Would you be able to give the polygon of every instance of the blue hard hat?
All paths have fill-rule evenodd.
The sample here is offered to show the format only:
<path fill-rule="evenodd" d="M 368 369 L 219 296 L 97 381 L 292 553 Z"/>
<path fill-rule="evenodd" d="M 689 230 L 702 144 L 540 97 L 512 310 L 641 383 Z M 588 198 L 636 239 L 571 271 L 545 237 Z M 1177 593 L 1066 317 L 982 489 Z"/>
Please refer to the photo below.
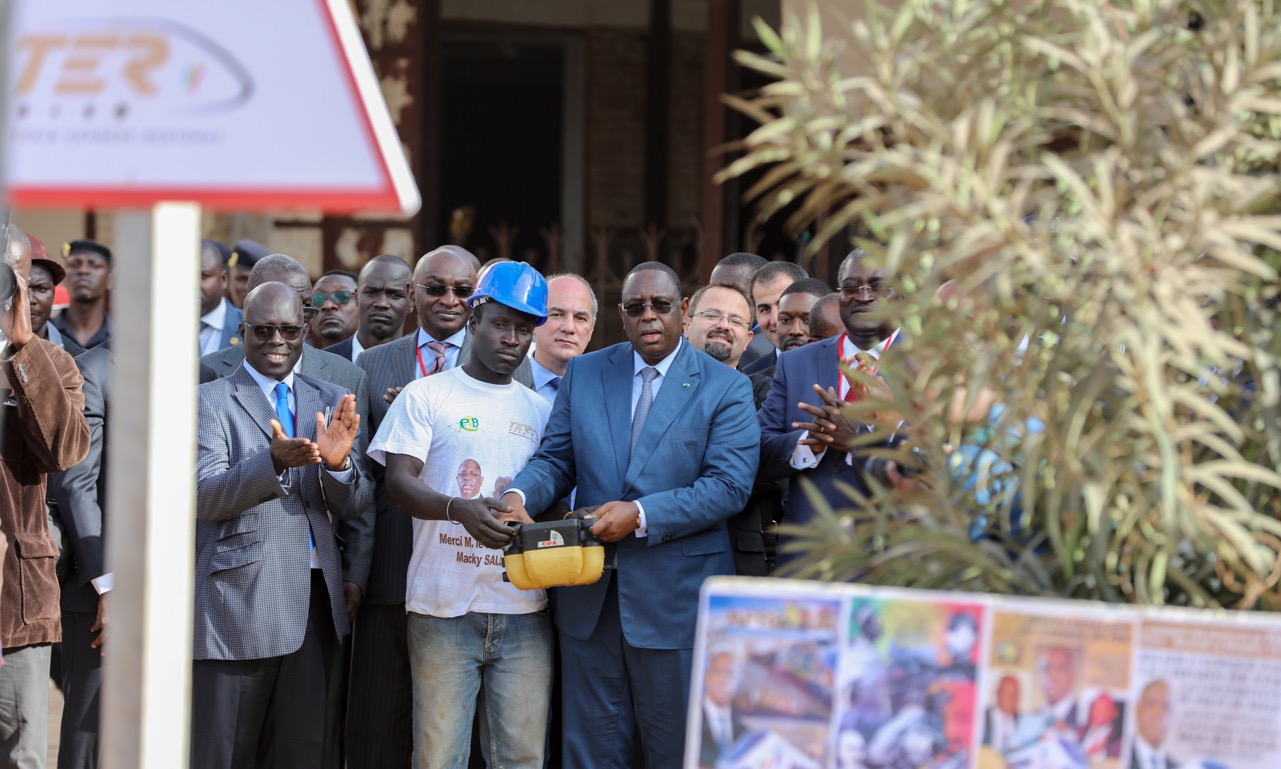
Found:
<path fill-rule="evenodd" d="M 468 300 L 468 306 L 472 308 L 485 301 L 494 301 L 537 318 L 537 326 L 544 324 L 548 316 L 548 285 L 543 276 L 526 262 L 502 262 L 493 265 L 486 271 L 475 291 Z"/>

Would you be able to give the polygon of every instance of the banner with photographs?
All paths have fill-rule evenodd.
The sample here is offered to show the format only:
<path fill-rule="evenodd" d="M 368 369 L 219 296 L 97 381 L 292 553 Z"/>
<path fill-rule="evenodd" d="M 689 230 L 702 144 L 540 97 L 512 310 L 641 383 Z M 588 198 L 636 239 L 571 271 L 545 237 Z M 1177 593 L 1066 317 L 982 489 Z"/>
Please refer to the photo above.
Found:
<path fill-rule="evenodd" d="M 1281 617 L 943 593 L 783 580 L 717 578 L 704 585 L 690 699 L 685 769 L 1275 769 L 1281 766 Z"/>

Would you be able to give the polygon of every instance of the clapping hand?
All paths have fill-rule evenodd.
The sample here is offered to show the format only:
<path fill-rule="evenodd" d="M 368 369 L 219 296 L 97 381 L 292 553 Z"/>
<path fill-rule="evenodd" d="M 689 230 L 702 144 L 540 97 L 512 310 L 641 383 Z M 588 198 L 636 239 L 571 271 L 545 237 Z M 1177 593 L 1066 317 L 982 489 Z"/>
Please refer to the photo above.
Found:
<path fill-rule="evenodd" d="M 316 415 L 316 444 L 318 455 L 329 469 L 335 471 L 342 469 L 346 462 L 353 443 L 359 431 L 360 417 L 355 410 L 355 395 L 347 394 L 342 397 L 328 425 L 325 424 L 325 415 L 318 411 Z"/>
<path fill-rule="evenodd" d="M 279 475 L 289 468 L 321 463 L 321 454 L 316 444 L 305 438 L 290 438 L 284 433 L 281 423 L 273 418 L 270 422 L 273 432 L 273 436 L 270 447 L 270 451 L 275 472 Z"/>
<path fill-rule="evenodd" d="M 808 430 L 810 435 L 800 442 L 816 450 L 821 450 L 833 445 L 841 451 L 849 451 L 860 430 L 859 426 L 850 416 L 833 388 L 824 389 L 819 385 L 814 385 L 814 389 L 821 399 L 822 406 L 814 406 L 805 402 L 797 405 L 814 419 L 810 422 L 794 422 L 792 428 Z"/>

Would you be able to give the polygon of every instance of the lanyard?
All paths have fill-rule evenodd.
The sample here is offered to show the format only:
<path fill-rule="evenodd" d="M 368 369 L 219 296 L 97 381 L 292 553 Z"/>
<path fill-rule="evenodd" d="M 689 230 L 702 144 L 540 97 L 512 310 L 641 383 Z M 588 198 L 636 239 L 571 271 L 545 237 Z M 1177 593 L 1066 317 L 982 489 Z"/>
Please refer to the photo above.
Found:
<path fill-rule="evenodd" d="M 425 365 L 423 357 L 421 353 L 421 346 L 415 347 L 417 360 L 419 366 L 423 377 L 426 377 L 430 375 Z M 440 361 L 441 370 L 443 371 L 444 361 L 444 354 L 443 351 Z M 438 373 L 435 369 L 437 364 L 434 361 L 432 373 Z"/>

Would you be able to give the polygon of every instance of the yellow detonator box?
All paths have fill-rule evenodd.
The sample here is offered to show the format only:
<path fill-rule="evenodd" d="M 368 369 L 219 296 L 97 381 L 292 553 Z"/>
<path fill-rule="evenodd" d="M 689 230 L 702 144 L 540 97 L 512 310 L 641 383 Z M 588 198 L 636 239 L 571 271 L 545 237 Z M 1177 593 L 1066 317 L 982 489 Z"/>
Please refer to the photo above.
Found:
<path fill-rule="evenodd" d="M 604 564 L 604 546 L 589 530 L 596 520 L 567 519 L 559 521 L 516 525 L 514 539 L 505 551 L 504 560 L 507 580 L 520 589 L 527 590 L 555 587 L 592 584 L 601 578 Z"/>

